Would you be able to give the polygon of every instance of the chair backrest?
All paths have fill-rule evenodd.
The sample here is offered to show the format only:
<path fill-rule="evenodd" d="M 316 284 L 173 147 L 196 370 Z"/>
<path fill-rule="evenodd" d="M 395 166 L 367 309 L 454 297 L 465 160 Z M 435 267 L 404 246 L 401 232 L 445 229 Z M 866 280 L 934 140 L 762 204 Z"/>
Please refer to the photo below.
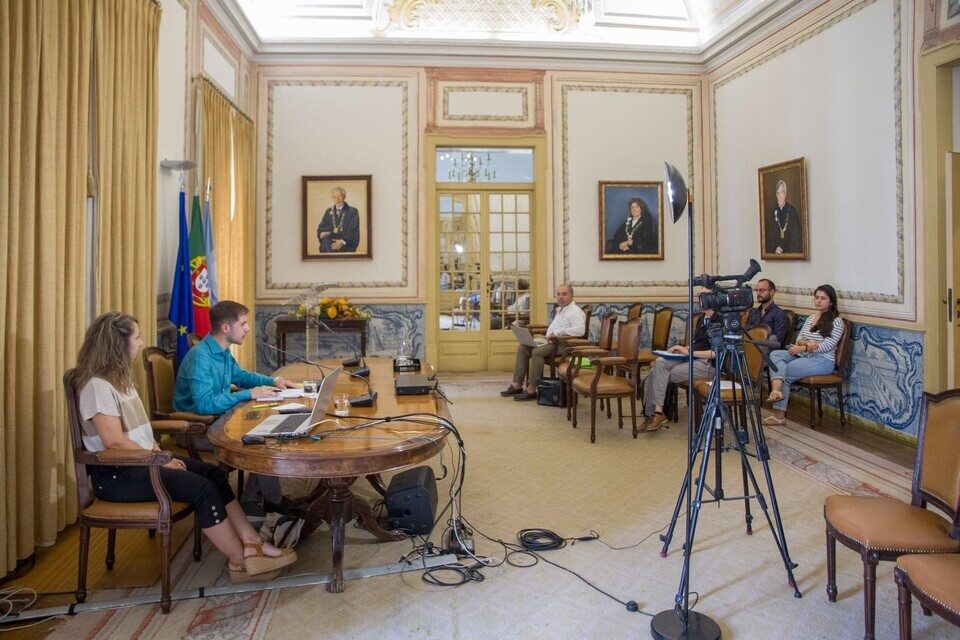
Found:
<path fill-rule="evenodd" d="M 86 469 L 86 465 L 78 461 L 82 457 L 76 454 L 85 450 L 82 439 L 82 425 L 78 405 L 78 395 L 71 382 L 75 369 L 70 369 L 63 375 L 63 384 L 67 408 L 68 426 L 74 455 L 77 492 L 78 496 L 78 509 L 83 510 L 93 502 L 93 493 L 91 483 Z"/>
<path fill-rule="evenodd" d="M 627 320 L 631 319 L 638 318 L 642 315 L 643 303 L 638 302 L 631 305 L 628 310 L 627 315 Z"/>
<path fill-rule="evenodd" d="M 755 389 L 759 389 L 760 379 L 763 369 L 763 361 L 761 353 L 761 349 L 752 343 L 746 342 L 744 345 L 744 354 L 746 361 L 750 379 L 752 380 Z M 772 332 L 771 328 L 766 325 L 758 325 L 746 331 L 746 336 L 750 339 L 756 341 L 766 341 L 770 336 Z"/>
<path fill-rule="evenodd" d="M 164 419 L 165 415 L 173 412 L 173 400 L 175 383 L 174 364 L 174 355 L 157 347 L 149 347 L 143 350 L 143 360 L 146 373 L 148 393 L 149 409 L 151 419 Z"/>
<path fill-rule="evenodd" d="M 690 325 L 689 321 L 685 323 L 683 336 L 678 344 L 682 346 L 688 346 L 687 341 L 690 335 Z M 703 316 L 703 312 L 698 312 L 693 315 L 693 332 L 696 333 L 696 327 L 702 322 Z"/>
<path fill-rule="evenodd" d="M 952 538 L 960 539 L 960 389 L 953 389 L 939 394 L 923 393 L 918 431 L 917 457 L 914 472 L 912 505 L 919 506 L 928 501 L 945 512 L 953 522 Z"/>
<path fill-rule="evenodd" d="M 601 320 L 599 339 L 597 345 L 601 349 L 608 350 L 612 348 L 614 331 L 620 316 L 615 312 L 611 312 L 604 316 Z"/>
<path fill-rule="evenodd" d="M 654 317 L 651 334 L 651 348 L 658 350 L 665 350 L 668 345 L 672 320 L 674 312 L 671 307 L 664 307 L 654 312 Z"/>
<path fill-rule="evenodd" d="M 201 342 L 203 338 L 198 335 L 199 334 L 193 333 L 188 333 L 187 338 L 188 348 L 192 348 Z"/>
<path fill-rule="evenodd" d="M 843 322 L 844 328 L 843 334 L 837 345 L 835 353 L 836 367 L 836 371 L 841 378 L 846 379 L 849 372 L 849 367 L 853 343 L 852 334 L 852 324 L 847 318 L 840 318 Z"/>
<path fill-rule="evenodd" d="M 781 347 L 785 347 L 794 342 L 796 333 L 796 312 L 789 310 L 784 310 L 785 315 L 787 316 L 788 324 L 788 330 L 782 343 L 781 342 Z"/>
<path fill-rule="evenodd" d="M 639 351 L 640 327 L 640 318 L 634 318 L 620 324 L 618 328 L 617 351 L 617 356 L 636 361 Z"/>
<path fill-rule="evenodd" d="M 593 306 L 589 304 L 581 306 L 581 308 L 585 315 L 585 329 L 583 335 L 578 337 L 585 339 L 589 338 L 590 326 L 590 322 L 592 314 Z"/>

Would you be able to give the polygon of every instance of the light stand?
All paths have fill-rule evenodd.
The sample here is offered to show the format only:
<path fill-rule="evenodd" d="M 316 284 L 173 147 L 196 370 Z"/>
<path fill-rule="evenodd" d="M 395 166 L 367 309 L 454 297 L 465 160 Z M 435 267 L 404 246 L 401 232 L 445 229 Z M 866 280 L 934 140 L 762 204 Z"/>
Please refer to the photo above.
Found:
<path fill-rule="evenodd" d="M 686 496 L 684 557 L 682 593 L 678 593 L 675 607 L 658 613 L 651 619 L 651 636 L 657 640 L 721 640 L 721 631 L 718 625 L 712 618 L 689 609 L 689 574 L 691 543 L 691 492 L 687 491 Z M 693 393 L 693 301 L 694 253 L 693 194 L 688 191 L 684 180 L 677 169 L 665 162 L 666 191 L 675 224 L 681 218 L 684 210 L 688 207 L 688 326 L 687 345 L 692 350 L 688 362 L 688 389 Z M 688 448 L 686 478 L 689 487 L 692 480 L 693 468 L 693 411 L 687 406 L 687 440 Z"/>

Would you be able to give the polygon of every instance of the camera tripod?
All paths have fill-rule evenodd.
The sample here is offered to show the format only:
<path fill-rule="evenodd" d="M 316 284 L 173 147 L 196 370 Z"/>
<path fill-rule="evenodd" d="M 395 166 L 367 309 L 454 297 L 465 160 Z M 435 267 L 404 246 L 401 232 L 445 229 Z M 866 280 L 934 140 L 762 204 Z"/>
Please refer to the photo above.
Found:
<path fill-rule="evenodd" d="M 675 600 L 678 616 L 685 617 L 689 580 L 689 561 L 702 504 L 741 500 L 745 503 L 746 534 L 752 534 L 751 500 L 756 500 L 766 519 L 787 573 L 788 583 L 794 590 L 794 597 L 801 598 L 792 570 L 798 566 L 790 557 L 769 465 L 769 450 L 760 419 L 760 411 L 752 381 L 749 377 L 743 343 L 752 341 L 744 337 L 738 318 L 732 317 L 707 329 L 716 361 L 713 380 L 694 439 L 689 444 L 689 469 L 695 468 L 699 459 L 699 467 L 693 492 L 687 539 L 684 549 L 684 563 L 680 584 Z M 743 482 L 743 496 L 726 496 L 722 485 L 721 452 L 733 450 L 739 451 Z M 661 556 L 666 556 L 683 503 L 689 492 L 692 473 L 685 476 L 668 531 L 660 538 L 663 542 Z M 733 380 L 731 405 L 743 407 L 735 417 L 721 397 L 721 373 L 726 366 Z M 772 510 L 772 519 L 768 504 L 749 462 L 750 457 L 758 459 L 761 463 Z M 715 487 L 706 486 L 708 465 L 712 449 L 716 452 L 715 469 Z M 734 442 L 724 445 L 724 424 L 730 425 Z M 748 451 L 751 432 L 753 436 L 753 451 Z M 704 501 L 703 492 L 709 492 L 710 498 Z M 692 400 L 695 391 L 692 387 L 689 391 Z M 693 409 L 688 402 L 688 411 Z"/>

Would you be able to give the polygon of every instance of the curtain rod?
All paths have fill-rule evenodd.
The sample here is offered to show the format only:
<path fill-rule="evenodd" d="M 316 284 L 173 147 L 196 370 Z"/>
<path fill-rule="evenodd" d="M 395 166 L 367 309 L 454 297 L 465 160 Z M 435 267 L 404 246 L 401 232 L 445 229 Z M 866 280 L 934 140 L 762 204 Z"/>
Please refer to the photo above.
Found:
<path fill-rule="evenodd" d="M 218 86 L 209 78 L 203 74 L 197 74 L 194 79 L 195 81 L 202 82 L 208 85 L 234 109 L 239 115 L 253 125 L 253 120 Z"/>

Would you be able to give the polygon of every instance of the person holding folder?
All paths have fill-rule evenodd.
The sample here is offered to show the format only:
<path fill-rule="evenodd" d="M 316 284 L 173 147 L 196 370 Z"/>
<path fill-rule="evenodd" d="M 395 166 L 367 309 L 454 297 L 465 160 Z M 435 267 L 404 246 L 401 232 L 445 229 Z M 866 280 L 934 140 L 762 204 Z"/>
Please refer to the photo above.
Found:
<path fill-rule="evenodd" d="M 516 353 L 515 369 L 512 384 L 505 390 L 501 392 L 501 396 L 512 396 L 519 401 L 534 400 L 537 396 L 537 386 L 542 375 L 545 362 L 556 353 L 558 338 L 562 337 L 583 335 L 586 328 L 586 314 L 573 300 L 573 286 L 565 283 L 557 286 L 555 290 L 556 311 L 546 333 L 548 343 L 535 347 L 519 343 Z"/>

